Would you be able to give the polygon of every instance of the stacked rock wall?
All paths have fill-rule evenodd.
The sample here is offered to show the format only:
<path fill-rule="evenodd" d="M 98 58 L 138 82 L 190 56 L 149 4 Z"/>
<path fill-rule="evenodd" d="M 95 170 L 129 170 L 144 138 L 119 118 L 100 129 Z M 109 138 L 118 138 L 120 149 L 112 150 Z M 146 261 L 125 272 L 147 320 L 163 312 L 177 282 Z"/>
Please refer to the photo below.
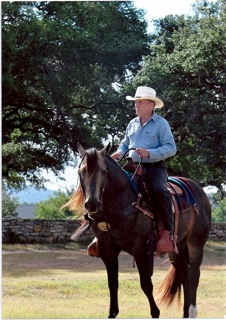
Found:
<path fill-rule="evenodd" d="M 2 231 L 3 243 L 57 243 L 70 242 L 71 240 L 70 238 L 76 229 L 81 225 L 81 221 L 71 220 L 63 220 L 27 219 L 3 219 L 2 224 Z M 94 237 L 91 229 L 89 229 L 84 236 L 86 240 Z"/>
<path fill-rule="evenodd" d="M 81 224 L 81 222 L 76 220 L 55 220 L 33 219 L 11 219 L 3 218 L 2 221 L 2 239 L 3 243 L 62 243 L 71 241 L 71 237 L 74 232 Z M 209 239 L 218 240 L 226 240 L 226 223 L 212 223 L 211 230 L 209 235 Z M 91 240 L 94 236 L 91 227 L 81 238 L 81 240 Z"/>

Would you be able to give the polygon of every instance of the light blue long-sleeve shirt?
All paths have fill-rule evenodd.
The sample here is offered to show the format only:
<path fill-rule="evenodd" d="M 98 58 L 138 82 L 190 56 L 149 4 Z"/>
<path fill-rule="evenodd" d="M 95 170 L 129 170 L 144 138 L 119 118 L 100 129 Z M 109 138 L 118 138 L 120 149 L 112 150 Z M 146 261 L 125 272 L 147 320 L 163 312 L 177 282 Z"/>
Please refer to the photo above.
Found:
<path fill-rule="evenodd" d="M 119 146 L 117 150 L 122 156 L 129 148 L 144 148 L 149 151 L 150 157 L 148 158 L 143 158 L 141 162 L 152 163 L 157 162 L 168 158 L 176 154 L 176 150 L 177 152 L 175 141 L 168 122 L 162 117 L 154 113 L 152 116 L 142 127 L 140 121 L 140 117 L 137 117 L 130 121 L 126 129 L 125 135 Z M 136 163 L 140 161 L 139 155 L 133 150 L 131 150 L 128 155 Z"/>

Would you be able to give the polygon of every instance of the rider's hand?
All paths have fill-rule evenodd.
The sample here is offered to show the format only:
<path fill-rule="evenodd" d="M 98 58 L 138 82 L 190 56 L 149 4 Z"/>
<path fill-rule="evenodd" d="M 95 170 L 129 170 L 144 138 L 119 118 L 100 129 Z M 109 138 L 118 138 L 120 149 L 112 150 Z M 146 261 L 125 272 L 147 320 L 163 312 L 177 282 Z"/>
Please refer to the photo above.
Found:
<path fill-rule="evenodd" d="M 141 158 L 149 158 L 150 156 L 150 154 L 148 150 L 144 148 L 136 148 L 135 151 L 139 156 Z"/>

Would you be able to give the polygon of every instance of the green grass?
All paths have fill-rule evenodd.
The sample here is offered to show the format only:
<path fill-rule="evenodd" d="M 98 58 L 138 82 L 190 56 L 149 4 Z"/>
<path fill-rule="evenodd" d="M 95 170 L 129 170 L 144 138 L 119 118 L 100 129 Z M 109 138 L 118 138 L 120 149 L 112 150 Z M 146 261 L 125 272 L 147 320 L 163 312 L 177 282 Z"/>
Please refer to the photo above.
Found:
<path fill-rule="evenodd" d="M 35 248 L 27 248 L 25 252 L 11 252 L 3 255 L 2 305 L 2 318 L 7 319 L 54 319 L 103 318 L 108 317 L 109 301 L 109 293 L 105 268 L 101 260 L 87 256 L 84 249 L 53 250 L 41 251 L 29 251 Z M 226 313 L 225 298 L 226 276 L 225 255 L 225 243 L 208 242 L 206 249 L 206 254 L 202 268 L 197 300 L 199 318 L 222 318 Z M 138 271 L 132 267 L 132 258 L 124 253 L 120 257 L 119 288 L 119 305 L 120 309 L 119 318 L 149 318 L 150 314 L 147 300 L 140 288 Z M 168 309 L 160 305 L 161 318 L 182 318 L 182 306 L 175 304 Z M 153 279 L 154 285 L 164 278 L 168 266 L 168 262 L 160 266 L 161 261 L 158 257 L 155 261 L 155 269 Z"/>

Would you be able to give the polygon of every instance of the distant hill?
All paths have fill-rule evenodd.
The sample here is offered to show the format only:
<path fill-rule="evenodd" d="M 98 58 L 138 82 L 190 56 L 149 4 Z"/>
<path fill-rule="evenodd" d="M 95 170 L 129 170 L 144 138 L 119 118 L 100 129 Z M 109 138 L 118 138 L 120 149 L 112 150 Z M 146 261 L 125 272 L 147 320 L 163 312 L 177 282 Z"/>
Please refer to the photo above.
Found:
<path fill-rule="evenodd" d="M 56 191 L 48 189 L 39 189 L 39 190 L 33 187 L 29 187 L 19 192 L 17 192 L 15 191 L 10 194 L 11 197 L 17 197 L 19 201 L 19 204 L 25 204 L 23 203 L 31 204 L 35 204 L 41 201 L 45 201 L 46 200 L 50 197 L 53 196 Z M 206 187 L 208 188 L 204 188 L 204 189 L 210 198 L 212 194 L 216 192 L 215 189 Z"/>
<path fill-rule="evenodd" d="M 44 189 L 35 189 L 34 187 L 30 187 L 18 192 L 13 192 L 11 195 L 11 197 L 16 197 L 18 200 L 20 204 L 26 203 L 30 204 L 31 203 L 37 203 L 41 201 L 47 200 L 49 197 L 53 196 L 55 192 L 54 190 Z"/>

